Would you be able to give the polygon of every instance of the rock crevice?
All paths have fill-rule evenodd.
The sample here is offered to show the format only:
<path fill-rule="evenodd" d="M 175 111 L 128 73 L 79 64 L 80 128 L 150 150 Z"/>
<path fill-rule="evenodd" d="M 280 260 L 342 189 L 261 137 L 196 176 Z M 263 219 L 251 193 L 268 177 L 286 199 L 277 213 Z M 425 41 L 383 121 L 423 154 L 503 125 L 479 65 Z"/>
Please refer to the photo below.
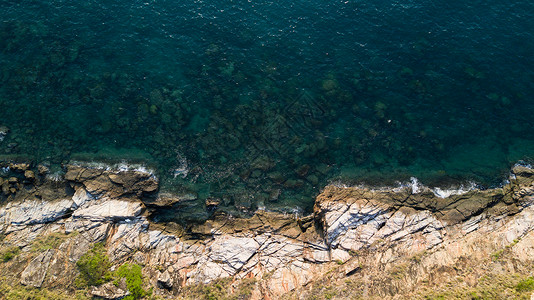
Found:
<path fill-rule="evenodd" d="M 143 265 L 143 274 L 156 294 L 168 297 L 178 296 L 184 287 L 197 284 L 205 284 L 229 277 L 235 279 L 256 278 L 254 297 L 275 299 L 283 294 L 296 292 L 325 275 L 333 265 L 347 263 L 343 276 L 356 276 L 361 273 L 391 269 L 395 262 L 427 252 L 422 269 L 414 273 L 413 282 L 396 290 L 408 290 L 432 270 L 456 263 L 463 257 L 479 257 L 471 249 L 484 235 L 492 238 L 483 244 L 486 252 L 516 240 L 534 240 L 534 207 L 534 171 L 514 168 L 511 183 L 504 188 L 487 191 L 474 191 L 444 199 L 424 190 L 414 193 L 412 189 L 382 190 L 328 186 L 317 198 L 314 215 L 302 218 L 261 211 L 248 219 L 240 219 L 221 214 L 202 224 L 181 228 L 175 224 L 157 224 L 149 221 L 144 198 L 157 196 L 157 181 L 151 174 L 134 171 L 117 172 L 70 166 L 65 178 L 75 191 L 71 196 L 53 201 L 26 199 L 5 203 L 0 208 L 0 231 L 6 237 L 0 242 L 3 248 L 15 246 L 22 250 L 17 258 L 0 265 L 0 270 L 26 286 L 75 289 L 73 279 L 77 277 L 76 261 L 96 243 L 104 243 L 110 262 L 116 267 L 128 261 Z M 31 252 L 36 239 L 61 233 L 61 242 L 40 253 Z M 127 291 L 107 284 L 90 290 L 94 296 L 109 298 L 127 295 Z M 532 259 L 534 248 L 523 242 L 516 242 L 517 256 L 525 261 Z M 10 273 L 17 265 L 20 273 Z M 315 228 L 314 223 L 321 224 L 322 228 Z"/>

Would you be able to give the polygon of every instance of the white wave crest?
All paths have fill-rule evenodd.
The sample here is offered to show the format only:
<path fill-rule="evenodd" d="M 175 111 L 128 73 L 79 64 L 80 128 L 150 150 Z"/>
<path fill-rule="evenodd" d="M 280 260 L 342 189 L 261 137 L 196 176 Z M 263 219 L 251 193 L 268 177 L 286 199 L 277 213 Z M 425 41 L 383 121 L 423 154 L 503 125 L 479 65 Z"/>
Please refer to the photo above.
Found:
<path fill-rule="evenodd" d="M 135 171 L 150 174 L 150 176 L 156 178 L 155 171 L 142 164 L 133 164 L 126 161 L 122 161 L 119 163 L 113 164 L 109 164 L 101 162 L 97 162 L 93 161 L 91 162 L 73 161 L 69 163 L 77 166 L 104 170 L 114 172 L 118 172 Z"/>
<path fill-rule="evenodd" d="M 433 188 L 432 191 L 437 197 L 442 198 L 447 198 L 454 195 L 461 195 L 473 190 L 477 189 L 476 184 L 472 182 L 465 186 L 463 185 L 457 188 L 452 188 L 444 189 L 437 187 Z"/>
<path fill-rule="evenodd" d="M 59 182 L 64 180 L 64 173 L 60 171 L 56 172 L 47 174 L 45 178 L 50 181 Z"/>

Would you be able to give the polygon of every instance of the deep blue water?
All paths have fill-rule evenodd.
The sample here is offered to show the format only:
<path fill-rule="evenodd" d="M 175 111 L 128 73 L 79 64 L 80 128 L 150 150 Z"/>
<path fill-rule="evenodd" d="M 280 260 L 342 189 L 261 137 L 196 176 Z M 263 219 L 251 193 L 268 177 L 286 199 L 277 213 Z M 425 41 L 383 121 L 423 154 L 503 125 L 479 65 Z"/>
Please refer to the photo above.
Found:
<path fill-rule="evenodd" d="M 320 188 L 331 181 L 385 183 L 416 176 L 429 185 L 448 185 L 471 180 L 487 188 L 502 182 L 511 164 L 520 159 L 529 161 L 534 153 L 534 2 L 528 1 L 275 1 L 22 1 L 0 1 L 0 125 L 11 129 L 0 144 L 4 160 L 19 156 L 56 165 L 72 160 L 141 161 L 157 168 L 165 190 L 198 195 L 200 204 L 207 198 L 222 199 L 221 207 L 253 210 L 260 205 L 274 209 L 300 207 L 309 209 Z"/>

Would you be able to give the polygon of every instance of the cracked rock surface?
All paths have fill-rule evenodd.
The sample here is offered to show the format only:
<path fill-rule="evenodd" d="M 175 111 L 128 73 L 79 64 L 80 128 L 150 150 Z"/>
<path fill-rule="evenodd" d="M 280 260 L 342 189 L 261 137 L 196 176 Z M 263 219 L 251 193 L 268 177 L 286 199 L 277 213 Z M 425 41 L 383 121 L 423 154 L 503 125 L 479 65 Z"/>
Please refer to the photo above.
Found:
<path fill-rule="evenodd" d="M 291 215 L 259 211 L 251 218 L 241 219 L 219 213 L 206 222 L 183 228 L 174 223 L 158 224 L 151 222 L 146 206 L 155 202 L 152 197 L 147 205 L 143 198 L 157 191 L 157 180 L 150 174 L 137 171 L 113 171 L 72 166 L 67 170 L 66 181 L 74 190 L 69 196 L 58 199 L 17 199 L 0 205 L 0 231 L 6 237 L 0 242 L 3 248 L 16 246 L 21 250 L 18 256 L 0 266 L 0 271 L 14 281 L 27 286 L 75 290 L 74 280 L 77 276 L 76 261 L 96 243 L 103 242 L 114 269 L 127 261 L 142 265 L 147 287 L 152 287 L 156 295 L 172 298 L 178 296 L 186 286 L 210 283 L 223 278 L 230 278 L 235 281 L 252 278 L 257 280 L 250 298 L 275 300 L 285 294 L 306 295 L 306 286 L 322 278 L 336 265 L 345 264 L 344 275 L 359 272 L 382 272 L 393 266 L 395 262 L 422 252 L 426 253 L 413 280 L 389 291 L 376 290 L 384 296 L 412 288 L 433 269 L 453 264 L 463 257 L 475 257 L 520 238 L 514 249 L 518 258 L 527 261 L 532 259 L 534 248 L 526 241 L 533 240 L 534 218 L 534 171 L 519 166 L 513 170 L 513 180 L 504 188 L 486 191 L 472 191 L 465 194 L 441 198 L 424 189 L 415 193 L 410 188 L 373 190 L 369 188 L 326 187 L 316 201 L 314 215 L 297 219 Z M 58 233 L 65 237 L 53 248 L 36 254 L 31 248 L 37 239 Z M 108 299 L 119 298 L 127 294 L 126 290 L 108 284 L 91 289 L 90 294 Z M 483 238 L 492 243 L 477 246 L 481 252 L 473 253 L 472 246 Z"/>

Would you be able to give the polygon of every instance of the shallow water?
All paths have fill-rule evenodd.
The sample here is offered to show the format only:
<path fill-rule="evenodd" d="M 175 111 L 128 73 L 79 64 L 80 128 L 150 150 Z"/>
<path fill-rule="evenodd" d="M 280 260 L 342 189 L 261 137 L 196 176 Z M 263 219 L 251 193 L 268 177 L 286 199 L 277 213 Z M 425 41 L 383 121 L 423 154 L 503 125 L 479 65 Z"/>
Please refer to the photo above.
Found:
<path fill-rule="evenodd" d="M 221 206 L 241 210 L 311 208 L 313 197 L 326 182 L 367 182 L 379 184 L 416 177 L 429 186 L 444 186 L 472 181 L 486 187 L 501 183 L 513 161 L 530 159 L 534 153 L 534 55 L 534 4 L 530 1 L 384 1 L 105 1 L 0 1 L 0 125 L 10 128 L 0 146 L 5 159 L 23 155 L 55 165 L 72 160 L 125 160 L 145 163 L 158 169 L 164 190 L 198 195 L 200 204 L 207 198 L 221 199 Z"/>

